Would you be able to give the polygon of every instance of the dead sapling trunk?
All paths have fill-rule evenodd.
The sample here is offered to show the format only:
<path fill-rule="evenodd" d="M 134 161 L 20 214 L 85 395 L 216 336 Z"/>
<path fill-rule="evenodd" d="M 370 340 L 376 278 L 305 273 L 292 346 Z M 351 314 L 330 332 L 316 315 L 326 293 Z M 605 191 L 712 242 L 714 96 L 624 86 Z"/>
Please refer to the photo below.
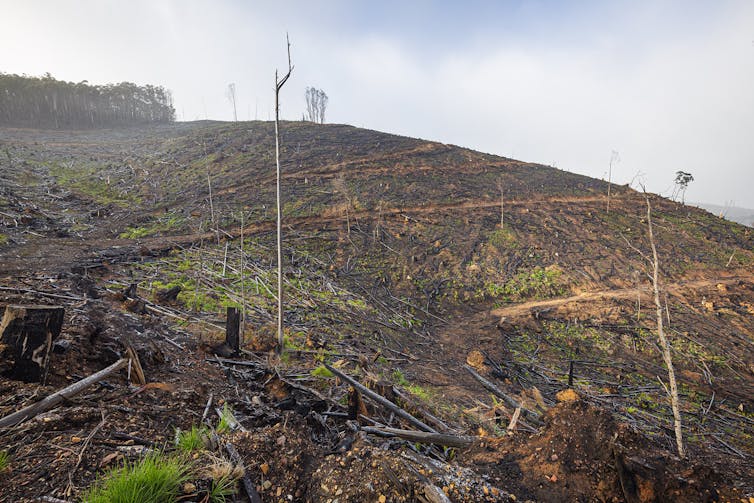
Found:
<path fill-rule="evenodd" d="M 653 230 L 651 215 L 651 206 L 648 195 L 645 195 L 647 206 L 647 218 L 649 239 L 652 251 L 652 281 L 654 301 L 656 310 L 657 333 L 663 359 L 667 368 L 670 388 L 670 397 L 672 410 L 674 418 L 674 428 L 678 453 L 681 458 L 685 457 L 685 451 L 683 443 L 681 415 L 680 410 L 677 384 L 672 360 L 670 344 L 664 333 L 663 322 L 662 304 L 660 300 L 659 277 L 659 260 Z"/>
<path fill-rule="evenodd" d="M 53 342 L 59 335 L 62 327 L 64 312 L 64 308 L 57 306 L 23 305 L 7 305 L 0 327 L 0 340 L 4 349 L 3 353 L 12 353 L 13 365 L 9 373 L 10 378 L 27 382 L 44 382 L 47 373 Z"/>
<path fill-rule="evenodd" d="M 611 188 L 612 182 L 611 183 L 612 175 L 612 168 L 614 163 L 620 161 L 619 156 L 617 151 L 612 151 L 610 160 L 609 165 L 608 175 L 607 198 L 606 213 L 609 213 L 610 209 Z"/>
<path fill-rule="evenodd" d="M 282 218 L 281 185 L 280 150 L 279 129 L 279 97 L 280 91 L 289 78 L 293 69 L 290 56 L 290 43 L 288 37 L 286 37 L 287 44 L 288 64 L 288 71 L 283 77 L 279 79 L 277 69 L 275 72 L 275 142 L 276 164 L 276 191 L 277 225 L 276 227 L 277 241 L 278 283 L 278 311 L 277 330 L 278 340 L 277 353 L 282 355 L 284 348 L 283 319 L 283 287 L 282 264 Z"/>

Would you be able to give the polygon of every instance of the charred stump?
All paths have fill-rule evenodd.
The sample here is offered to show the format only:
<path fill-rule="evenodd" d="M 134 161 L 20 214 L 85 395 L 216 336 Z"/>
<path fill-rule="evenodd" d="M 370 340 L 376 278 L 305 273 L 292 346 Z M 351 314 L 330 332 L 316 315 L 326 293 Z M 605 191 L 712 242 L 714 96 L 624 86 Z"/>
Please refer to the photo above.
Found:
<path fill-rule="evenodd" d="M 230 348 L 234 355 L 238 355 L 240 351 L 240 314 L 238 308 L 232 307 L 227 307 L 226 328 L 226 343 Z"/>
<path fill-rule="evenodd" d="M 53 341 L 59 336 L 62 326 L 65 308 L 56 306 L 22 305 L 7 305 L 0 327 L 0 339 L 3 343 L 5 359 L 9 353 L 13 359 L 13 365 L 8 374 L 10 378 L 27 382 L 43 382 L 46 377 Z"/>
<path fill-rule="evenodd" d="M 155 299 L 160 302 L 169 303 L 176 302 L 178 294 L 182 291 L 182 287 L 179 284 L 170 288 L 158 290 L 155 294 Z"/>

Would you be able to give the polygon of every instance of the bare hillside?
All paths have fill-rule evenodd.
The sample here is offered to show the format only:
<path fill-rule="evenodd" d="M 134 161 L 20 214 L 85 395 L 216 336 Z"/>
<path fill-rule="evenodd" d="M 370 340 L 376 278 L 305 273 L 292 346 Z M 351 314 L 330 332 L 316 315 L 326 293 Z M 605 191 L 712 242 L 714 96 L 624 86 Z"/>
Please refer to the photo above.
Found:
<path fill-rule="evenodd" d="M 646 259 L 650 253 L 644 195 L 624 186 L 612 186 L 608 211 L 605 182 L 543 166 L 437 143 L 345 126 L 283 123 L 283 205 L 286 345 L 282 359 L 274 356 L 276 302 L 274 128 L 270 122 L 198 122 L 114 130 L 70 131 L 0 129 L 0 304 L 41 304 L 65 306 L 64 323 L 44 386 L 0 377 L 0 418 L 119 360 L 130 346 L 139 356 L 148 384 L 131 385 L 124 370 L 49 411 L 2 431 L 0 449 L 10 453 L 9 469 L 0 473 L 0 501 L 31 500 L 46 495 L 74 502 L 100 474 L 147 449 L 174 450 L 175 430 L 205 424 L 217 429 L 218 412 L 231 409 L 241 428 L 220 433 L 219 441 L 234 444 L 262 501 L 654 501 L 737 501 L 754 496 L 754 230 L 650 194 L 661 272 L 663 314 L 679 381 L 687 459 L 676 457 L 664 365 L 655 338 L 656 321 Z M 384 428 L 417 429 L 417 425 L 366 397 L 359 420 L 348 420 L 349 389 L 327 366 L 352 377 L 411 413 L 433 431 L 464 441 L 455 446 L 387 438 Z M 243 314 L 243 352 L 231 356 L 224 345 L 226 308 L 237 307 Z M 211 475 L 188 486 L 182 501 L 205 501 Z M 12 359 L 6 349 L 1 369 L 8 372 Z M 474 373 L 506 396 L 495 395 Z"/>

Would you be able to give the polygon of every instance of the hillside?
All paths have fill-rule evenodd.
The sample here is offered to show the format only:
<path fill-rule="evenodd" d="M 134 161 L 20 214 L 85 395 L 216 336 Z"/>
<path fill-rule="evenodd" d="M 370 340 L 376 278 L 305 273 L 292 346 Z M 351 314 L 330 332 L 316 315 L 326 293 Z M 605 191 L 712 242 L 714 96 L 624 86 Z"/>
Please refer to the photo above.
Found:
<path fill-rule="evenodd" d="M 134 454 L 133 445 L 169 445 L 175 430 L 202 423 L 208 400 L 229 405 L 246 431 L 223 436 L 235 444 L 264 501 L 398 500 L 440 501 L 443 493 L 457 501 L 570 501 L 737 501 L 754 495 L 754 231 L 696 208 L 650 195 L 662 275 L 664 314 L 679 378 L 688 460 L 674 457 L 671 410 L 663 388 L 667 377 L 655 340 L 655 319 L 643 255 L 650 253 L 644 195 L 624 186 L 614 186 L 608 212 L 605 182 L 543 166 L 436 143 L 339 125 L 282 123 L 287 355 L 280 362 L 271 356 L 275 298 L 274 126 L 265 122 L 219 123 L 205 121 L 114 130 L 70 131 L 0 129 L 0 304 L 58 304 L 66 307 L 61 354 L 55 354 L 45 386 L 0 379 L 0 417 L 115 362 L 128 343 L 136 349 L 151 385 L 135 388 L 117 375 L 48 413 L 5 431 L 0 446 L 11 453 L 10 469 L 0 475 L 3 502 L 48 495 L 73 501 L 107 467 Z M 453 450 L 376 437 L 343 420 L 347 388 L 321 366 L 326 362 L 383 392 L 438 431 L 475 437 L 471 447 Z M 216 358 L 228 305 L 245 311 L 245 350 L 241 364 Z M 491 395 L 464 367 L 466 363 L 543 420 L 526 417 L 507 435 L 513 408 Z M 382 407 L 367 402 L 367 416 L 381 425 L 409 428 Z M 559 392 L 572 388 L 580 398 L 567 402 Z M 174 298 L 161 293 L 180 286 Z"/>
<path fill-rule="evenodd" d="M 704 209 L 712 213 L 727 219 L 750 227 L 754 227 L 754 210 L 747 208 L 732 206 L 724 206 L 706 203 L 688 203 L 690 204 Z"/>

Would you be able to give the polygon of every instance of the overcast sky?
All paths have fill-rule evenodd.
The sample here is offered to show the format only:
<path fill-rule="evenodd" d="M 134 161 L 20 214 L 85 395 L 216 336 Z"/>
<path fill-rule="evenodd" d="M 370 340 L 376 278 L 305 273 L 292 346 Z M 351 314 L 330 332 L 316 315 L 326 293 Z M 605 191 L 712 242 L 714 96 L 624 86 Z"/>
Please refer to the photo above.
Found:
<path fill-rule="evenodd" d="M 128 81 L 163 85 L 173 91 L 178 120 L 232 119 L 232 109 L 226 97 L 227 84 L 236 83 L 239 120 L 272 117 L 274 70 L 285 70 L 285 32 L 290 33 L 294 71 L 281 96 L 283 118 L 300 119 L 305 108 L 304 90 L 309 85 L 325 90 L 330 98 L 326 120 L 445 142 L 606 179 L 612 151 L 618 151 L 621 160 L 613 167 L 613 180 L 619 184 L 642 179 L 650 191 L 671 195 L 676 170 L 694 174 L 685 199 L 754 208 L 754 1 L 602 1 L 551 1 L 309 0 L 305 1 L 177 0 L 0 0 L 0 72 L 37 75 L 49 72 L 58 79 L 96 83 Z"/>

